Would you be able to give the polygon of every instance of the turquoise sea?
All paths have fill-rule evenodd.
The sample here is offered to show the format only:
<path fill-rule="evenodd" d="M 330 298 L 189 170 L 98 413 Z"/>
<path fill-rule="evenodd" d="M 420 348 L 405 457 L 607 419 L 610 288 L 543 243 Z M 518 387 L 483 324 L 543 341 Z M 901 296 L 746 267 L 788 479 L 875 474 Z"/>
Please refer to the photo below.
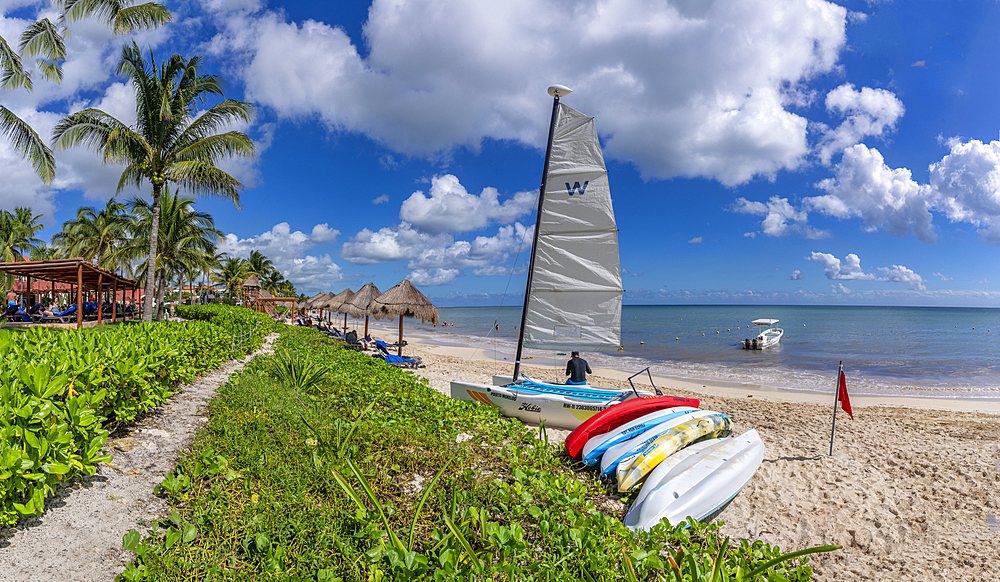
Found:
<path fill-rule="evenodd" d="M 794 390 L 831 392 L 840 360 L 844 362 L 850 393 L 967 398 L 1000 398 L 1000 309 L 978 308 L 815 306 L 686 306 L 625 306 L 622 314 L 622 351 L 602 354 L 583 353 L 590 364 L 635 372 L 649 365 L 655 374 L 686 379 L 698 379 L 747 387 L 762 386 Z M 438 313 L 447 326 L 411 325 L 440 343 L 477 346 L 499 362 L 513 360 L 521 309 L 517 307 L 441 308 Z M 760 318 L 778 319 L 785 333 L 778 347 L 762 351 L 740 350 L 739 341 L 752 336 L 747 330 L 748 322 Z M 528 351 L 539 363 L 560 364 L 567 358 L 554 352 Z"/>

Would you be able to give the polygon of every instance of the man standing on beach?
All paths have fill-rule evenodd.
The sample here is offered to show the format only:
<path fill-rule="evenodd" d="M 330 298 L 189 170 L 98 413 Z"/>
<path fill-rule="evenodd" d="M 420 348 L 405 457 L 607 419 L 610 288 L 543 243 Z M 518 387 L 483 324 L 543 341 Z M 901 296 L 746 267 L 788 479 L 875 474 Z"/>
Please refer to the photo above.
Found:
<path fill-rule="evenodd" d="M 571 359 L 567 362 L 566 375 L 570 377 L 566 382 L 567 385 L 586 385 L 586 373 L 593 373 L 590 368 L 588 363 L 583 359 L 579 357 L 579 352 L 574 350 L 571 354 Z"/>
<path fill-rule="evenodd" d="M 17 294 L 12 288 L 7 291 L 6 296 L 6 305 L 8 308 L 12 306 L 17 307 Z"/>

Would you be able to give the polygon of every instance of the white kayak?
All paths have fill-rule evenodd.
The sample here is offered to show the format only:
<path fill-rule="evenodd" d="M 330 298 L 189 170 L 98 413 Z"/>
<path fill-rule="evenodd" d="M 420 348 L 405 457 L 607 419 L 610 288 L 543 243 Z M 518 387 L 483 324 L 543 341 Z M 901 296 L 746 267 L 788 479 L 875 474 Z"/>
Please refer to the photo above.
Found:
<path fill-rule="evenodd" d="M 595 414 L 609 407 L 629 399 L 650 394 L 641 391 L 637 393 L 631 390 L 611 390 L 582 386 L 550 384 L 529 379 L 523 383 L 501 386 L 464 382 L 451 381 L 451 396 L 456 399 L 473 401 L 499 408 L 503 415 L 520 419 L 525 422 L 538 423 L 544 422 L 546 426 L 574 429 Z"/>
<path fill-rule="evenodd" d="M 661 424 L 698 409 L 690 406 L 678 406 L 655 411 L 618 427 L 609 432 L 591 437 L 582 448 L 581 459 L 587 466 L 594 466 L 599 463 L 604 453 L 612 447 L 618 444 L 632 439 Z"/>
<path fill-rule="evenodd" d="M 736 437 L 713 439 L 692 444 L 664 460 L 653 470 L 624 518 L 624 525 L 633 530 L 649 530 L 664 519 L 675 525 L 691 517 L 699 521 L 707 521 L 715 517 L 747 484 L 763 460 L 766 450 L 756 430 L 750 430 Z"/>
<path fill-rule="evenodd" d="M 644 449 L 658 438 L 678 426 L 695 419 L 720 414 L 713 411 L 695 409 L 652 427 L 634 437 L 610 447 L 601 457 L 601 475 L 607 478 L 616 473 L 619 464 L 629 465 Z"/>

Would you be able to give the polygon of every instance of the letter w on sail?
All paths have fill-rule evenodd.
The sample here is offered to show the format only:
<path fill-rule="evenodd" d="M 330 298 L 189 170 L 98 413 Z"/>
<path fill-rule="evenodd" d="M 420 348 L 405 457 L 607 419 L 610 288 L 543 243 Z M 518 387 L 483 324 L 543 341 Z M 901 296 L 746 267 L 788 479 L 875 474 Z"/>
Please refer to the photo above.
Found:
<path fill-rule="evenodd" d="M 589 181 L 584 181 L 582 188 L 578 181 L 572 186 L 567 181 L 565 184 L 567 191 L 570 196 L 577 194 L 583 195 L 586 189 L 589 184 Z"/>

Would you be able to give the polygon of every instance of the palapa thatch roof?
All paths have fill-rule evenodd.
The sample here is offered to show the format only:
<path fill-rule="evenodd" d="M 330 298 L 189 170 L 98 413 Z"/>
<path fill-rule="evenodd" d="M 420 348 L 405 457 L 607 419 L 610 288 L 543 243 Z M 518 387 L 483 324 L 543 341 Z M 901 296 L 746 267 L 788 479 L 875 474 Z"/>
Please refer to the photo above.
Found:
<path fill-rule="evenodd" d="M 314 307 L 317 301 L 318 301 L 326 295 L 326 292 L 321 292 L 309 298 L 302 302 L 303 306 L 310 309 Z"/>
<path fill-rule="evenodd" d="M 322 307 L 330 311 L 336 311 L 342 304 L 353 296 L 354 293 L 349 287 L 343 291 L 333 296 L 324 303 Z"/>
<path fill-rule="evenodd" d="M 370 315 L 369 309 L 373 301 L 382 294 L 373 283 L 367 283 L 348 300 L 343 303 L 338 309 L 339 312 L 346 313 L 352 317 L 359 318 L 365 316 Z"/>
<path fill-rule="evenodd" d="M 270 298 L 274 297 L 272 294 L 265 289 L 261 289 L 259 292 L 259 297 L 262 298 Z"/>
<path fill-rule="evenodd" d="M 260 282 L 256 274 L 251 274 L 242 284 L 243 287 L 255 287 L 260 288 L 261 286 Z"/>
<path fill-rule="evenodd" d="M 311 307 L 314 309 L 326 309 L 326 303 L 336 295 L 332 292 L 326 292 L 320 297 L 311 303 Z"/>
<path fill-rule="evenodd" d="M 384 293 L 373 301 L 370 310 L 371 315 L 379 319 L 386 317 L 392 319 L 397 315 L 418 318 L 425 322 L 429 321 L 436 325 L 439 321 L 438 311 L 428 299 L 408 280 L 404 280 Z"/>

